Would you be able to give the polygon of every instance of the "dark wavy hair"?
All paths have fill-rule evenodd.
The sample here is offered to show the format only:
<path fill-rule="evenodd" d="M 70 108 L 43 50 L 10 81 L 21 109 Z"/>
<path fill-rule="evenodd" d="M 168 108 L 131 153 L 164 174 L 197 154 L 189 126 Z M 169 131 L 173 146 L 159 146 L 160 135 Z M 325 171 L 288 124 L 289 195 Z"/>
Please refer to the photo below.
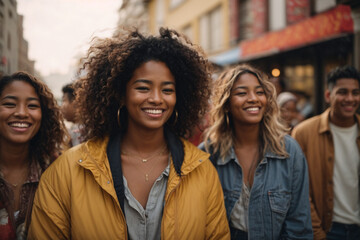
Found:
<path fill-rule="evenodd" d="M 360 85 L 360 73 L 355 67 L 351 66 L 344 66 L 340 67 L 337 67 L 328 73 L 327 78 L 327 85 L 329 90 L 332 90 L 335 85 L 336 85 L 336 81 L 342 78 L 347 78 L 356 79 L 359 83 Z"/>
<path fill-rule="evenodd" d="M 76 100 L 79 105 L 79 111 L 84 128 L 85 139 L 96 137 L 103 137 L 117 131 L 126 131 L 127 123 L 127 111 L 125 107 L 121 109 L 120 120 L 120 127 L 117 118 L 117 112 L 125 98 L 126 86 L 136 69 L 144 63 L 153 60 L 165 63 L 175 78 L 177 99 L 175 109 L 178 113 L 177 121 L 174 112 L 166 124 L 175 134 L 181 137 L 190 137 L 191 130 L 200 120 L 206 111 L 210 94 L 211 65 L 204 56 L 202 50 L 190 42 L 187 38 L 173 30 L 160 28 L 160 36 L 145 36 L 137 30 L 128 30 L 128 34 L 106 39 L 95 39 L 93 44 L 88 51 L 87 57 L 83 59 L 84 63 L 80 71 L 86 72 L 86 76 L 77 81 L 75 89 L 77 89 Z"/>
<path fill-rule="evenodd" d="M 5 76 L 0 79 L 0 95 L 6 86 L 15 81 L 22 81 L 31 85 L 34 89 L 40 100 L 42 114 L 41 125 L 39 130 L 35 136 L 30 141 L 29 152 L 30 158 L 37 160 L 44 171 L 48 165 L 54 160 L 54 156 L 61 151 L 61 149 L 64 145 L 64 140 L 66 136 L 66 130 L 60 110 L 55 100 L 53 95 L 46 84 L 37 79 L 33 76 L 25 72 L 17 72 L 9 76 Z"/>

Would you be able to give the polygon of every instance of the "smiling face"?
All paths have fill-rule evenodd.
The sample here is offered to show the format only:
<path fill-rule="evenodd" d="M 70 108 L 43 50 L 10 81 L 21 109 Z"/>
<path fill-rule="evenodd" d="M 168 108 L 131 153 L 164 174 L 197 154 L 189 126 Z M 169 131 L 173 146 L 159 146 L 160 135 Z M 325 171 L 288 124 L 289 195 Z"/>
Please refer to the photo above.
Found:
<path fill-rule="evenodd" d="M 34 89 L 30 84 L 23 81 L 19 81 L 15 80 L 7 85 L 3 90 L 0 96 L 0 146 L 2 142 L 18 144 L 28 144 L 30 141 L 36 134 L 39 130 L 41 124 L 42 112 L 39 98 Z"/>
<path fill-rule="evenodd" d="M 165 63 L 151 60 L 140 65 L 134 72 L 132 77 L 126 87 L 126 92 L 125 105 L 128 111 L 128 124 L 129 128 L 133 127 L 147 129 L 161 129 L 163 126 L 170 117 L 175 107 L 176 101 L 175 79 Z"/>
<path fill-rule="evenodd" d="M 343 127 L 348 127 L 354 124 L 355 122 L 354 116 L 359 105 L 360 101 L 360 96 L 359 81 L 355 79 L 349 78 L 342 78 L 337 80 L 335 85 L 331 91 L 327 90 L 325 93 L 325 97 L 326 101 L 330 104 L 330 120 L 336 125 Z"/>
<path fill-rule="evenodd" d="M 229 110 L 231 114 L 234 125 L 250 125 L 259 124 L 263 117 L 266 108 L 267 100 L 265 93 L 257 78 L 252 74 L 248 73 L 244 73 L 235 81 L 231 91 L 229 102 Z"/>

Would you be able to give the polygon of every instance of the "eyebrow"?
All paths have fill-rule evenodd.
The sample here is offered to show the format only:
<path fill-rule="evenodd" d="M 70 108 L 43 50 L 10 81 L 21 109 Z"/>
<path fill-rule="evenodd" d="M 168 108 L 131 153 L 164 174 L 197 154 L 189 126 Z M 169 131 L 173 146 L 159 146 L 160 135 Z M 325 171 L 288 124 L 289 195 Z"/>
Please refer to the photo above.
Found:
<path fill-rule="evenodd" d="M 244 86 L 239 86 L 234 89 L 232 90 L 234 91 L 238 89 L 248 89 L 248 87 Z M 260 85 L 259 85 L 255 87 L 256 89 L 261 88 L 263 89 L 264 88 Z"/>
<path fill-rule="evenodd" d="M 19 98 L 15 96 L 9 95 L 7 96 L 6 96 L 1 100 L 6 99 L 18 100 Z M 39 98 L 30 97 L 25 100 L 29 101 L 39 101 L 40 102 Z"/>
<path fill-rule="evenodd" d="M 135 80 L 133 84 L 139 83 L 152 84 L 152 81 L 144 79 L 137 79 L 139 80 Z M 165 82 L 163 82 L 162 85 L 175 85 L 175 82 L 167 81 Z"/>

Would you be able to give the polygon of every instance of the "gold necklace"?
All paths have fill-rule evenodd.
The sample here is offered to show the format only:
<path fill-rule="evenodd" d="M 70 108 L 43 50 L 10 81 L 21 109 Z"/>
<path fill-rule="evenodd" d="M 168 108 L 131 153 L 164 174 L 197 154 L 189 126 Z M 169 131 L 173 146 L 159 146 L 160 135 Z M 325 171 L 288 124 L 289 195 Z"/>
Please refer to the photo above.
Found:
<path fill-rule="evenodd" d="M 138 168 L 135 164 L 136 169 L 137 167 L 139 171 L 140 170 L 144 175 L 146 183 L 147 182 L 149 181 L 149 175 L 155 167 L 157 162 L 159 161 L 160 157 L 156 159 L 155 162 L 153 162 L 151 169 L 149 171 L 145 172 L 142 169 Z M 128 157 L 136 157 L 134 156 L 128 155 Z M 162 151 L 163 154 L 166 151 Z M 165 149 L 167 149 L 166 147 Z M 161 156 L 160 154 L 159 156 Z"/>
<path fill-rule="evenodd" d="M 12 183 L 7 180 L 6 179 L 3 173 L 2 173 L 2 169 L 0 166 L 0 172 L 2 175 L 5 182 L 9 184 L 13 189 L 15 189 L 19 186 L 23 186 L 22 185 L 26 180 L 26 179 L 28 176 L 28 170 L 30 169 L 26 168 L 25 169 L 24 171 L 23 169 L 22 178 L 16 183 Z"/>
<path fill-rule="evenodd" d="M 155 162 L 153 164 L 151 168 L 147 173 L 145 172 L 146 173 L 143 172 L 145 176 L 145 181 L 148 182 L 149 180 L 149 175 L 152 171 L 156 165 L 155 163 L 157 163 L 157 161 L 161 158 L 157 158 Z"/>
<path fill-rule="evenodd" d="M 149 162 L 147 161 L 157 156 L 161 155 L 166 151 L 167 147 L 166 143 L 163 148 L 158 152 L 157 152 L 154 154 L 146 158 L 142 157 L 139 153 L 139 156 L 134 155 L 134 153 L 131 154 L 127 152 L 122 150 L 121 153 L 125 155 L 133 157 L 141 160 L 143 164 L 144 163 L 145 163 Z"/>

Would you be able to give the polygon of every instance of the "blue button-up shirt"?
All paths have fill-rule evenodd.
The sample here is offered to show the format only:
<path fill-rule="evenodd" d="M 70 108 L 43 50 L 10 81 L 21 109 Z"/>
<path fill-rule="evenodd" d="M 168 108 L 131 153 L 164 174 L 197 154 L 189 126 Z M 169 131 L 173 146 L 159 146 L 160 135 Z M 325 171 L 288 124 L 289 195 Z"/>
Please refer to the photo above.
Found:
<path fill-rule="evenodd" d="M 266 153 L 263 159 L 257 167 L 256 170 L 253 183 L 250 194 L 250 200 L 248 212 L 249 228 L 248 235 L 249 239 L 313 239 L 310 210 L 308 173 L 306 160 L 302 151 L 296 141 L 289 136 L 285 136 L 285 144 L 289 157 L 283 157 L 270 152 Z M 223 159 L 216 159 L 216 166 L 223 189 L 227 215 L 229 220 L 231 212 L 240 196 L 242 187 L 243 177 L 242 170 L 239 164 L 236 163 L 236 155 L 232 147 L 228 155 Z M 200 144 L 199 148 L 204 149 L 204 144 Z"/>

